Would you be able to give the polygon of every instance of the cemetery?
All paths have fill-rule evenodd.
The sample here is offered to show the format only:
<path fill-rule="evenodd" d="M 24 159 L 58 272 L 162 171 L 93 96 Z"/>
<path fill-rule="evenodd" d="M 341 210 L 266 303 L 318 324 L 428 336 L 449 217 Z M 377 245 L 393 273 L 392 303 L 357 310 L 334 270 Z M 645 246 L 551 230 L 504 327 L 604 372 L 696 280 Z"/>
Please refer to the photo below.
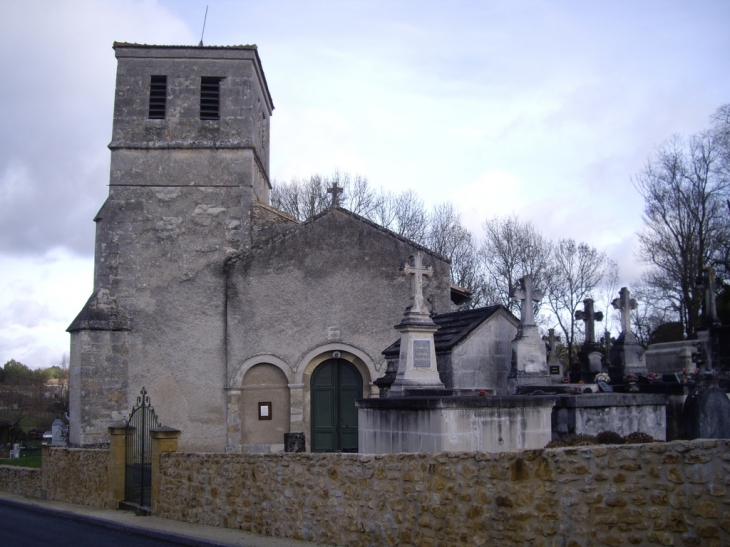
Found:
<path fill-rule="evenodd" d="M 642 346 L 632 331 L 630 317 L 638 302 L 624 286 L 610 305 L 620 313 L 621 335 L 597 341 L 596 326 L 608 312 L 587 297 L 575 315 L 585 335 L 571 367 L 561 361 L 554 329 L 542 336 L 533 308 L 544 296 L 533 275 L 524 275 L 509 296 L 520 303 L 519 318 L 502 305 L 469 309 L 467 293 L 452 283 L 450 260 L 340 206 L 338 185 L 333 185 L 330 208 L 303 223 L 269 204 L 269 120 L 274 108 L 256 46 L 182 47 L 114 43 L 118 63 L 109 196 L 97 215 L 96 275 L 91 296 L 68 329 L 71 335 L 69 426 L 54 423 L 53 446 L 43 446 L 42 470 L 0 467 L 0 489 L 28 496 L 102 507 L 121 507 L 173 519 L 343 545 L 523 544 L 536 539 L 577 546 L 591 537 L 610 545 L 651 542 L 669 545 L 681 535 L 689 545 L 720 545 L 730 534 L 728 463 L 730 459 L 730 332 L 717 320 L 713 270 L 705 269 L 703 322 L 697 339 Z M 151 85 L 171 104 L 150 103 Z M 200 111 L 200 120 L 180 114 Z"/>

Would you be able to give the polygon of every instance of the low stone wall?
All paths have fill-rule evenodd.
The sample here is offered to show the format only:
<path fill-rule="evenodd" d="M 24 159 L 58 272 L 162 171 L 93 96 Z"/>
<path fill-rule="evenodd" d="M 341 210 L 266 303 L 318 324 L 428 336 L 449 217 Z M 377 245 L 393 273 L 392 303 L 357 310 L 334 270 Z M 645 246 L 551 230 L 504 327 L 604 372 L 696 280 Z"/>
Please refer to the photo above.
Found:
<path fill-rule="evenodd" d="M 9 492 L 31 498 L 39 499 L 41 496 L 41 470 L 36 468 L 31 468 L 0 465 L 0 491 Z"/>
<path fill-rule="evenodd" d="M 551 441 L 551 417 L 555 398 L 540 396 L 481 396 L 441 397 L 370 398 L 358 401 L 358 445 L 361 452 L 378 454 L 391 453 L 425 453 L 475 451 L 495 453 L 541 448 Z"/>
<path fill-rule="evenodd" d="M 730 441 L 700 441 L 542 450 L 495 454 L 463 453 L 366 455 L 332 454 L 292 454 L 270 455 L 170 453 L 161 455 L 161 483 L 156 515 L 173 519 L 348 546 L 455 545 L 563 546 L 648 544 L 717 546 L 730 544 Z"/>
<path fill-rule="evenodd" d="M 654 439 L 663 441 L 667 439 L 667 422 L 666 415 L 667 397 L 661 394 L 635 393 L 631 394 L 613 393 L 596 393 L 577 396 L 558 396 L 552 417 L 552 426 L 553 438 L 565 438 L 571 435 L 579 434 L 596 435 L 604 431 L 612 431 L 624 436 L 637 431 L 651 435 Z"/>
<path fill-rule="evenodd" d="M 108 468 L 109 456 L 109 451 L 102 449 L 79 449 L 53 447 L 44 449 L 43 460 L 43 489 L 46 499 L 81 505 L 97 507 L 107 507 L 110 496 L 109 472 Z"/>

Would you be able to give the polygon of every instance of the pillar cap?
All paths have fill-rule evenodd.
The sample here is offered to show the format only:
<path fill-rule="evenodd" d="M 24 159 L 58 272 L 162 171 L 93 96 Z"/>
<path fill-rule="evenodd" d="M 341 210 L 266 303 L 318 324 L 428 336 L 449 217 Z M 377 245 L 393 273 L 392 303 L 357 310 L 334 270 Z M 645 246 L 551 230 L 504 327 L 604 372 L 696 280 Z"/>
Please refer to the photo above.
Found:
<path fill-rule="evenodd" d="M 108 430 L 110 435 L 120 435 L 124 434 L 129 430 L 136 429 L 133 427 L 129 427 L 127 422 L 122 421 L 120 422 L 114 422 L 108 426 Z"/>
<path fill-rule="evenodd" d="M 181 435 L 181 431 L 177 429 L 171 427 L 165 426 L 161 426 L 161 427 L 149 430 L 153 439 L 178 439 Z"/>

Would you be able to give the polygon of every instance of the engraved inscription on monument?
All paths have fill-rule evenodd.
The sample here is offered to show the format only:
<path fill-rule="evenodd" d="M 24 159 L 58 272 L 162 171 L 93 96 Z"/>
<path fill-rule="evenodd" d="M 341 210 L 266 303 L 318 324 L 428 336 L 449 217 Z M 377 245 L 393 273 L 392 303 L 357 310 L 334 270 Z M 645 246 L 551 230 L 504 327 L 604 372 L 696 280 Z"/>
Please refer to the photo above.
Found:
<path fill-rule="evenodd" d="M 414 367 L 424 367 L 428 368 L 432 365 L 430 359 L 431 353 L 430 340 L 413 340 L 413 361 Z"/>

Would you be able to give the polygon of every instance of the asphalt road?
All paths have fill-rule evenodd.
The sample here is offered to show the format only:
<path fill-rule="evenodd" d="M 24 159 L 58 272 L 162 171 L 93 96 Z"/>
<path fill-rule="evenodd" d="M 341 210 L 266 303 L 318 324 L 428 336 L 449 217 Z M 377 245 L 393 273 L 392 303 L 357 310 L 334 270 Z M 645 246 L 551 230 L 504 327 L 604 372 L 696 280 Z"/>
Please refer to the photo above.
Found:
<path fill-rule="evenodd" d="M 127 531 L 113 529 L 52 514 L 0 504 L 0 545 L 11 547 L 168 547 L 181 543 L 147 537 Z"/>

